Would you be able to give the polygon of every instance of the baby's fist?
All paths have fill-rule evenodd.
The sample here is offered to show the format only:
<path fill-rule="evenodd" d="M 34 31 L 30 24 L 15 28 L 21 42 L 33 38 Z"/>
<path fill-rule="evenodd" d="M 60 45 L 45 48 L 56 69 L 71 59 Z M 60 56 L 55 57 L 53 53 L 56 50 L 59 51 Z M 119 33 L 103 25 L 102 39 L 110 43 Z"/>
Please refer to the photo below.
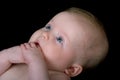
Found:
<path fill-rule="evenodd" d="M 25 63 L 28 64 L 39 62 L 42 60 L 43 61 L 44 60 L 42 52 L 40 46 L 36 45 L 35 43 L 31 42 L 32 43 L 27 43 L 21 44 L 21 48 L 24 59 Z"/>

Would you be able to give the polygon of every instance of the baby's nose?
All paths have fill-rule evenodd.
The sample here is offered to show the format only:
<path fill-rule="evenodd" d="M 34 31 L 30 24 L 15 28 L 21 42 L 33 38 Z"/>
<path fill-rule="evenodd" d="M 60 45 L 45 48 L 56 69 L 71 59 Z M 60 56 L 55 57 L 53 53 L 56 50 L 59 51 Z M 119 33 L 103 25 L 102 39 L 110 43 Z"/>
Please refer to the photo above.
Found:
<path fill-rule="evenodd" d="M 49 36 L 47 32 L 42 32 L 40 38 L 43 39 L 48 40 L 49 38 Z"/>

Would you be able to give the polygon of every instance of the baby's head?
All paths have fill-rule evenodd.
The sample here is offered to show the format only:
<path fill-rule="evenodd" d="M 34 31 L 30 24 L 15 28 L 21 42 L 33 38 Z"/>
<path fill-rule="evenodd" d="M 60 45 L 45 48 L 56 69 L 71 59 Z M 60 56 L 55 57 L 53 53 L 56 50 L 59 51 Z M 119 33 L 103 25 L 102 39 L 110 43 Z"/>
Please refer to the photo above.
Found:
<path fill-rule="evenodd" d="M 30 42 L 35 42 L 39 43 L 40 46 L 45 57 L 46 63 L 47 61 L 48 67 L 51 71 L 52 70 L 63 72 L 64 72 L 71 77 L 75 76 L 81 73 L 84 68 L 90 68 L 96 66 L 100 61 L 104 59 L 107 53 L 108 49 L 108 43 L 106 35 L 104 31 L 103 27 L 94 16 L 90 13 L 84 10 L 76 8 L 70 8 L 70 9 L 63 11 L 54 16 L 43 28 L 36 31 L 31 37 L 29 41 Z"/>

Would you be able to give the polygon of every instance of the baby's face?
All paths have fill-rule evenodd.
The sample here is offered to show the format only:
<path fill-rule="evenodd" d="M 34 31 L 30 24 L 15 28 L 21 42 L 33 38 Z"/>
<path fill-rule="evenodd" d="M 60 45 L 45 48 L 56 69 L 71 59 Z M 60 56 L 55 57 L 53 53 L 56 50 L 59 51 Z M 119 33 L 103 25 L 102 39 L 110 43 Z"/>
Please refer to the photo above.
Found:
<path fill-rule="evenodd" d="M 49 21 L 46 25 L 46 26 L 41 29 L 37 30 L 31 37 L 29 41 L 30 42 L 38 42 L 42 50 L 46 60 L 49 69 L 63 71 L 73 63 L 76 56 L 74 47 L 75 45 L 73 44 L 77 44 L 78 38 L 77 36 L 81 36 L 76 34 L 81 31 L 79 30 L 78 26 L 79 26 L 76 22 L 75 18 L 69 14 L 64 12 L 58 14 Z"/>

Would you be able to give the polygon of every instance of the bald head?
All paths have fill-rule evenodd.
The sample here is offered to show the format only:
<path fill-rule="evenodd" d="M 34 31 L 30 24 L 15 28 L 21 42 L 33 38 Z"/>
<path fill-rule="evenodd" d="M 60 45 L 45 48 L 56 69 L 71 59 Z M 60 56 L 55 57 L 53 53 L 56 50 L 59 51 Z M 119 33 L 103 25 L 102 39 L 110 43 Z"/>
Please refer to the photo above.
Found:
<path fill-rule="evenodd" d="M 76 51 L 77 54 L 76 59 L 81 65 L 87 68 L 96 66 L 99 63 L 104 59 L 107 53 L 108 49 L 108 42 L 106 34 L 103 28 L 103 25 L 90 13 L 84 10 L 76 8 L 71 8 L 67 10 L 64 12 L 68 12 L 69 13 L 75 17 L 77 22 L 79 25 L 79 29 L 80 31 L 77 32 L 77 42 L 79 43 L 73 44 L 76 46 L 77 44 L 77 47 L 75 47 Z M 80 39 L 82 38 L 82 42 L 78 40 Z M 81 34 L 81 32 L 80 32 L 82 29 L 82 35 Z M 80 35 L 82 36 L 78 36 Z"/>

